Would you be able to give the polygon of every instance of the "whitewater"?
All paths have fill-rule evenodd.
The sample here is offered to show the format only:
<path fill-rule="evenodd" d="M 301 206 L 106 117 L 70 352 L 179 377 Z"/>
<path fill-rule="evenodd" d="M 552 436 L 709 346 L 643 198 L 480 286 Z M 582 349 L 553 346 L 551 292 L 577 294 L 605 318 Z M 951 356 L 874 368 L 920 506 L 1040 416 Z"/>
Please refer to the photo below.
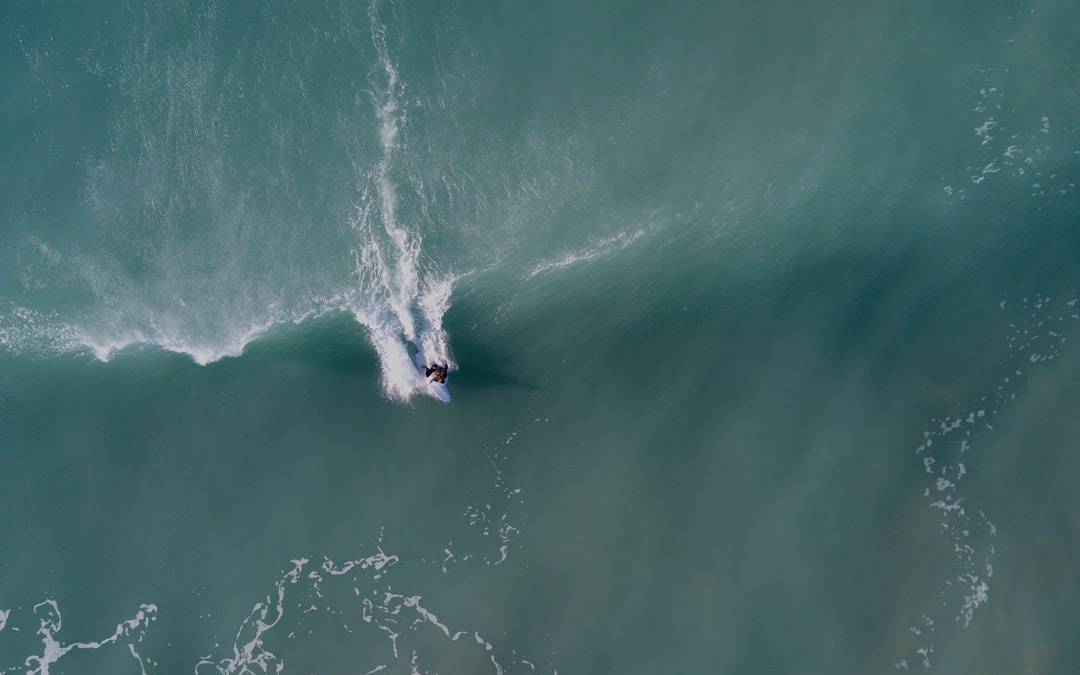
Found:
<path fill-rule="evenodd" d="M 370 45 L 376 57 L 355 104 L 367 101 L 376 118 L 379 155 L 372 161 L 356 155 L 352 159 L 356 182 L 347 221 L 334 225 L 333 241 L 345 243 L 353 262 L 352 274 L 344 275 L 341 267 L 309 284 L 301 281 L 291 289 L 273 287 L 282 281 L 274 276 L 281 254 L 291 258 L 290 241 L 247 241 L 252 223 L 245 218 L 246 198 L 223 214 L 212 212 L 209 233 L 193 231 L 195 245 L 188 245 L 182 232 L 155 243 L 135 263 L 153 270 L 157 278 L 145 280 L 114 252 L 66 252 L 34 236 L 31 241 L 49 269 L 72 278 L 93 297 L 89 310 L 41 311 L 11 303 L 0 317 L 0 347 L 14 354 L 30 351 L 42 353 L 87 352 L 103 362 L 132 347 L 150 347 L 187 355 L 199 366 L 241 355 L 248 344 L 281 325 L 297 324 L 335 313 L 348 313 L 363 325 L 380 361 L 382 389 L 391 400 L 407 401 L 424 387 L 406 347 L 413 343 L 429 362 L 443 362 L 456 369 L 442 318 L 449 309 L 455 281 L 464 274 L 424 249 L 422 230 L 415 218 L 399 214 L 399 179 L 426 212 L 424 180 L 406 167 L 407 84 L 399 78 L 376 2 L 368 6 Z M 161 178 L 140 178 L 143 202 L 135 208 L 162 217 L 154 224 L 171 233 L 184 208 L 200 212 L 201 206 L 177 203 L 187 182 L 197 183 L 197 193 L 215 202 L 226 202 L 228 158 L 215 157 L 208 166 L 197 166 L 204 155 L 185 147 L 162 151 L 162 138 L 185 133 L 171 111 L 162 129 L 139 128 L 136 139 L 141 145 L 136 167 L 114 166 L 112 157 L 87 160 L 89 174 L 84 202 L 90 212 L 105 212 L 109 218 L 125 218 L 109 208 L 102 184 L 127 169 L 161 171 L 161 164 L 181 162 L 181 182 L 168 194 Z M 190 135 L 208 134 L 207 145 L 228 144 L 219 128 L 228 123 L 221 110 L 207 109 L 206 52 L 210 50 L 209 30 L 217 11 L 211 4 L 199 17 L 192 45 L 179 58 L 166 64 L 169 72 L 178 67 L 186 80 L 177 92 L 169 92 L 168 109 L 191 117 Z M 193 279 L 182 264 L 203 267 L 198 258 L 215 255 L 201 247 L 219 247 L 227 242 L 256 255 L 211 266 L 206 277 Z M 133 140 L 121 128 L 134 121 L 122 115 L 114 124 L 114 150 Z M 254 288 L 244 275 L 254 267 L 267 268 L 267 288 Z M 294 190 L 286 167 L 281 168 L 281 186 L 287 193 Z M 122 75 L 140 82 L 151 74 L 138 71 Z M 135 108 L 150 106 L 146 101 L 134 100 Z M 291 272 L 286 281 L 300 281 Z M 252 251 L 261 243 L 268 249 Z"/>

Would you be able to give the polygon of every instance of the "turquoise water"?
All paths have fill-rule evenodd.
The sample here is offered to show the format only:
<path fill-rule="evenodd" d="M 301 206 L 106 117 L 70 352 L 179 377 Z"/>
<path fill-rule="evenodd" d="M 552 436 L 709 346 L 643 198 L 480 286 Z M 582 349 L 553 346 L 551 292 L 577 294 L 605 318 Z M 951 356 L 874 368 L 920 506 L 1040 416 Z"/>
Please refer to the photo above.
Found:
<path fill-rule="evenodd" d="M 886 673 L 1063 673 L 1080 671 L 1078 486 L 1080 285 L 1080 6 L 1065 2 L 768 3 L 213 3 L 10 3 L 0 9 L 3 115 L 0 122 L 0 673 Z M 409 360 L 408 343 L 452 364 L 450 405 L 433 401 Z"/>

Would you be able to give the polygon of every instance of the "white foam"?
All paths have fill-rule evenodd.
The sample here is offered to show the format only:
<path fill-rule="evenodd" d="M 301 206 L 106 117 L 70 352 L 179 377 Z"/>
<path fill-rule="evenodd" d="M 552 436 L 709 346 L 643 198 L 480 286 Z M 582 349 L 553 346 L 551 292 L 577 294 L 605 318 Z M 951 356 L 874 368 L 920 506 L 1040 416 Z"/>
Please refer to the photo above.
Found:
<path fill-rule="evenodd" d="M 224 339 L 211 342 L 196 342 L 171 332 L 145 332 L 141 330 L 131 330 L 121 334 L 104 335 L 88 328 L 77 329 L 77 343 L 90 350 L 95 358 L 103 362 L 109 362 L 116 354 L 135 347 L 152 346 L 166 351 L 189 356 L 196 364 L 204 366 L 221 360 L 240 356 L 248 344 L 272 328 L 286 321 L 268 320 L 262 323 L 235 329 Z M 310 315 L 306 314 L 293 322 L 298 323 Z"/>
<path fill-rule="evenodd" d="M 36 633 L 41 639 L 41 653 L 27 656 L 23 662 L 24 668 L 17 669 L 29 675 L 49 675 L 51 667 L 56 665 L 70 652 L 80 650 L 98 650 L 121 642 L 126 644 L 133 659 L 138 663 L 142 675 L 146 675 L 145 663 L 134 645 L 143 641 L 149 625 L 156 620 L 158 608 L 153 604 L 142 604 L 135 616 L 117 624 L 112 634 L 100 640 L 68 643 L 63 642 L 59 635 L 62 630 L 62 614 L 58 603 L 52 599 L 47 599 L 33 606 L 33 613 L 39 617 L 39 624 Z M 0 631 L 6 623 L 12 611 L 0 612 Z M 14 669 L 0 669 L 0 673 L 13 671 Z"/>
<path fill-rule="evenodd" d="M 974 451 L 976 436 L 981 427 L 993 432 L 994 426 L 988 423 L 1018 394 L 1013 389 L 1022 385 L 1025 369 L 1015 368 L 1018 363 L 1031 362 L 1037 368 L 1056 357 L 1064 335 L 1048 326 L 1060 324 L 1069 313 L 1072 300 L 1062 303 L 1065 307 L 1057 309 L 1052 298 L 1037 295 L 1011 304 L 1026 314 L 1024 319 L 1009 324 L 1013 365 L 1009 374 L 1001 377 L 992 392 L 982 397 L 979 403 L 992 402 L 989 406 L 968 409 L 956 416 L 932 421 L 930 428 L 923 431 L 922 442 L 915 449 L 932 481 L 934 490 L 928 487 L 922 491 L 929 507 L 941 513 L 936 525 L 952 550 L 958 572 L 942 582 L 937 591 L 939 611 L 951 613 L 954 620 L 966 627 L 970 625 L 978 609 L 989 601 L 993 562 L 996 550 L 992 542 L 998 531 L 982 509 L 970 507 L 959 493 L 961 483 L 968 474 L 968 466 L 958 458 Z M 921 637 L 921 646 L 914 652 L 923 657 L 924 667 L 929 667 L 933 644 L 924 632 L 915 633 Z M 963 426 L 963 438 L 951 438 Z M 925 617 L 927 627 L 934 625 L 931 617 Z"/>
<path fill-rule="evenodd" d="M 420 350 L 427 360 L 447 364 L 452 371 L 457 367 L 450 353 L 449 344 L 449 336 L 443 327 L 442 320 L 449 308 L 454 286 L 460 277 L 452 276 L 441 278 L 431 274 L 426 280 L 417 302 L 424 321 L 419 340 Z"/>
<path fill-rule="evenodd" d="M 433 270 L 422 272 L 421 255 L 423 241 L 418 229 L 399 221 L 398 196 L 390 171 L 400 152 L 399 135 L 405 120 L 401 102 L 405 90 L 388 49 L 385 26 L 379 22 L 374 3 L 369 9 L 372 39 L 382 73 L 382 86 L 375 86 L 371 96 L 379 122 L 379 137 L 382 156 L 367 176 L 360 203 L 351 224 L 360 241 L 356 259 L 356 275 L 362 287 L 362 296 L 356 296 L 352 310 L 355 317 L 366 329 L 380 360 L 382 390 L 389 399 L 406 402 L 426 387 L 408 351 L 407 341 L 416 344 L 427 362 L 445 362 L 455 369 L 442 319 L 449 307 L 456 276 L 440 274 Z"/>
<path fill-rule="evenodd" d="M 322 612 L 339 616 L 348 611 L 360 611 L 360 626 L 367 626 L 384 636 L 388 654 L 374 652 L 370 655 L 376 664 L 363 672 L 376 673 L 387 669 L 389 660 L 400 661 L 403 654 L 410 654 L 407 664 L 412 672 L 420 672 L 421 654 L 415 649 L 409 649 L 414 634 L 431 629 L 447 641 L 463 649 L 478 648 L 487 655 L 495 674 L 505 672 L 504 666 L 526 664 L 535 671 L 535 666 L 512 651 L 512 658 L 504 662 L 495 656 L 501 652 L 476 630 L 455 628 L 424 602 L 422 594 L 399 592 L 388 577 L 401 562 L 400 556 L 384 551 L 381 533 L 374 554 L 340 563 L 325 557 L 318 567 L 311 566 L 308 556 L 291 560 L 291 567 L 278 578 L 271 593 L 253 607 L 236 632 L 233 644 L 224 648 L 225 655 L 216 659 L 206 655 L 195 667 L 196 674 L 213 671 L 221 675 L 239 675 L 250 672 L 284 672 L 284 660 L 268 649 L 272 631 L 290 619 L 287 612 L 296 611 L 301 616 Z M 491 461 L 494 477 L 493 492 L 508 499 L 521 495 L 521 490 L 505 488 L 497 454 Z M 335 584 L 347 592 L 339 595 L 323 584 Z M 462 564 L 474 556 L 467 554 L 459 559 Z M 294 638 L 298 633 L 294 629 L 287 637 Z"/>
<path fill-rule="evenodd" d="M 35 351 L 47 353 L 58 353 L 67 352 L 79 347 L 81 343 L 77 329 L 63 322 L 58 315 L 41 313 L 21 306 L 11 306 L 6 312 L 0 313 L 0 351 L 17 354 L 27 351 Z"/>
<path fill-rule="evenodd" d="M 375 2 L 368 7 L 370 39 L 376 54 L 369 93 L 377 123 L 379 155 L 370 166 L 356 166 L 361 188 L 354 215 L 338 232 L 353 239 L 351 275 L 346 261 L 338 276 L 321 277 L 303 293 L 284 294 L 245 286 L 252 261 L 234 267 L 227 257 L 216 259 L 209 279 L 190 273 L 190 266 L 205 264 L 205 251 L 154 241 L 144 261 L 156 280 L 148 285 L 137 280 L 113 257 L 58 249 L 38 239 L 29 240 L 48 265 L 63 264 L 94 300 L 83 310 L 62 317 L 22 307 L 0 308 L 0 352 L 84 352 L 106 362 L 122 351 L 146 345 L 189 356 L 199 366 L 241 355 L 248 344 L 276 326 L 297 323 L 332 312 L 349 313 L 363 325 L 380 360 L 382 389 L 390 400 L 405 401 L 426 388 L 409 357 L 406 341 L 415 342 L 427 360 L 446 362 L 456 369 L 443 323 L 457 277 L 424 258 L 420 228 L 403 216 L 394 172 L 402 167 L 407 125 L 406 89 L 391 54 L 386 27 L 380 20 Z M 204 175 L 193 169 L 207 158 L 196 143 L 175 158 L 156 136 L 157 129 L 133 129 L 124 113 L 115 122 L 115 146 L 141 145 L 139 167 L 130 167 L 109 154 L 88 160 L 85 205 L 100 222 L 123 221 L 128 206 L 110 197 L 127 172 L 139 176 L 132 202 L 168 220 L 166 178 L 161 167 L 171 163 L 218 207 L 228 191 L 227 170 L 219 163 L 205 167 Z M 200 41 L 211 39 L 208 26 L 196 27 L 198 48 L 182 54 L 176 104 L 193 118 L 218 112 L 200 107 L 213 98 L 205 89 L 209 85 L 199 61 L 211 50 Z M 161 102 L 140 97 L 141 88 L 132 86 L 131 110 L 155 109 Z M 134 67 L 131 75 L 141 80 L 147 73 Z"/>
<path fill-rule="evenodd" d="M 977 608 L 989 601 L 989 586 L 986 581 L 974 575 L 964 575 L 960 580 L 968 586 L 969 592 L 964 599 L 964 603 L 961 609 L 961 614 L 965 627 L 969 626 Z"/>
<path fill-rule="evenodd" d="M 648 232 L 648 227 L 632 231 L 621 231 L 613 235 L 595 241 L 582 250 L 565 254 L 558 258 L 544 261 L 536 265 L 527 273 L 527 277 L 532 277 L 547 272 L 559 270 L 580 263 L 592 260 L 626 248 L 632 245 Z"/>
<path fill-rule="evenodd" d="M 982 139 L 981 141 L 981 145 L 986 145 L 993 140 L 993 136 L 990 135 L 990 131 L 996 127 L 997 123 L 993 117 L 990 117 L 983 122 L 980 126 L 974 129 L 975 134 Z"/>
<path fill-rule="evenodd" d="M 401 337 L 400 324 L 385 312 L 376 310 L 370 313 L 358 312 L 355 316 L 358 322 L 368 328 L 368 337 L 376 351 L 381 365 L 381 383 L 384 394 L 390 399 L 403 402 L 408 400 L 419 391 L 423 383 L 423 379 L 413 363 L 406 346 Z"/>

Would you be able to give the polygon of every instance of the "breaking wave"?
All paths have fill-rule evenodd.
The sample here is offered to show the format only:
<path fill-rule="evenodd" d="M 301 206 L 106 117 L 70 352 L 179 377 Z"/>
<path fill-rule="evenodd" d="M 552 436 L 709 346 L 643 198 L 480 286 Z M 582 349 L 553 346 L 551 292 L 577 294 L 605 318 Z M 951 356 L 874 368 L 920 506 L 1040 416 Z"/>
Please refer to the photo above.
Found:
<path fill-rule="evenodd" d="M 406 143 L 407 91 L 394 60 L 387 25 L 380 18 L 380 5 L 370 4 L 367 27 L 343 22 L 342 35 L 372 69 L 333 112 L 340 145 L 345 145 L 356 177 L 328 201 L 341 207 L 307 207 L 297 186 L 306 172 L 324 171 L 318 158 L 300 157 L 288 136 L 301 121 L 276 119 L 268 131 L 269 147 L 253 151 L 234 139 L 232 128 L 245 122 L 229 111 L 207 73 L 212 71 L 216 5 L 210 4 L 194 18 L 188 42 L 151 59 L 130 58 L 128 67 L 115 75 L 126 97 L 115 113 L 109 144 L 101 156 L 86 159 L 82 207 L 93 222 L 92 237 L 62 247 L 34 237 L 25 254 L 24 297 L 0 306 L 0 353 L 86 353 L 106 362 L 125 349 L 147 346 L 187 355 L 200 366 L 242 354 L 247 345 L 278 326 L 296 324 L 332 313 L 348 313 L 364 326 L 381 364 L 383 390 L 389 399 L 407 402 L 423 385 L 408 353 L 412 342 L 429 359 L 455 365 L 443 321 L 460 274 L 438 267 L 425 252 L 419 217 L 403 211 L 401 189 L 411 190 L 404 198 L 421 202 L 429 197 L 411 184 Z M 264 117 L 274 119 L 274 96 L 291 95 L 303 103 L 309 95 L 302 81 L 293 92 L 247 93 Z M 59 309 L 49 299 L 33 302 L 49 293 L 86 298 L 80 305 Z M 223 87 L 242 91 L 243 77 L 229 73 Z M 341 180 L 314 172 L 315 190 Z M 353 122 L 373 113 L 377 133 Z M 151 37 L 156 29 L 150 20 L 138 30 Z M 306 114 L 318 114 L 317 101 L 309 101 Z M 316 218 L 308 212 L 329 209 Z"/>

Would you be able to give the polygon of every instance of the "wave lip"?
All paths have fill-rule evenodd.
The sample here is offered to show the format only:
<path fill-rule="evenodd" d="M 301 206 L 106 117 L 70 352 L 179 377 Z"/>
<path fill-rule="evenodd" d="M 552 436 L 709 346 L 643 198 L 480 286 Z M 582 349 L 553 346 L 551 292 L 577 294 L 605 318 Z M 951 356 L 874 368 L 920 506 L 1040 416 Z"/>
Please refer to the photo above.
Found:
<path fill-rule="evenodd" d="M 124 335 L 107 338 L 98 338 L 85 336 L 80 339 L 80 344 L 91 352 L 99 361 L 108 362 L 119 352 L 141 346 L 152 346 L 170 352 L 189 356 L 196 365 L 205 366 L 223 359 L 241 356 L 248 344 L 283 322 L 274 320 L 268 320 L 233 332 L 224 342 L 195 344 L 168 334 L 149 335 L 137 330 Z M 291 323 L 300 323 L 311 314 L 306 314 Z"/>
<path fill-rule="evenodd" d="M 559 258 L 543 261 L 536 265 L 527 273 L 526 278 L 531 278 L 541 274 L 565 268 L 583 262 L 589 261 L 624 249 L 632 245 L 648 233 L 649 228 L 642 228 L 635 230 L 625 230 L 601 239 L 597 240 L 582 250 L 565 254 Z"/>

